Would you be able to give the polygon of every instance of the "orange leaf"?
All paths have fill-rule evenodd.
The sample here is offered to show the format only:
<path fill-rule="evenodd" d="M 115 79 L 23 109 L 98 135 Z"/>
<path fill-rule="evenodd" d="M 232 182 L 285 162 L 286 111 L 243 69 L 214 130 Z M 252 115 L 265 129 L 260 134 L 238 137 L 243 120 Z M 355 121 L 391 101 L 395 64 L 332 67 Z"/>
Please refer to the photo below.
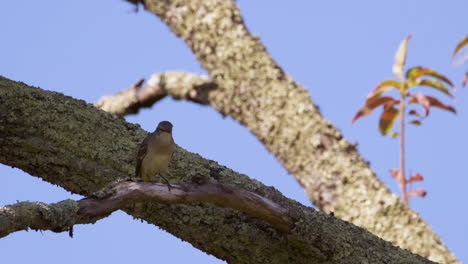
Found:
<path fill-rule="evenodd" d="M 416 173 L 416 174 L 409 178 L 407 181 L 409 183 L 420 181 L 423 181 L 424 177 L 419 173 Z"/>
<path fill-rule="evenodd" d="M 402 83 L 399 82 L 394 80 L 386 80 L 382 82 L 368 95 L 367 99 L 368 98 L 376 97 L 378 96 L 390 89 L 393 88 L 400 90 L 402 86 Z"/>
<path fill-rule="evenodd" d="M 466 46 L 468 45 L 468 35 L 464 37 L 457 45 L 452 55 L 452 58 L 456 56 L 458 52 Z"/>
<path fill-rule="evenodd" d="M 400 44 L 395 56 L 395 61 L 392 69 L 394 74 L 401 80 L 403 80 L 403 69 L 406 62 L 407 51 L 408 47 L 408 43 L 412 36 L 413 35 L 408 35 Z"/>
<path fill-rule="evenodd" d="M 417 120 L 414 120 L 410 121 L 410 125 L 411 124 L 419 126 L 421 125 L 421 121 Z"/>
<path fill-rule="evenodd" d="M 421 189 L 416 189 L 418 190 L 409 191 L 406 193 L 410 196 L 417 196 L 424 197 L 428 194 L 427 193 L 425 190 Z"/>
<path fill-rule="evenodd" d="M 374 97 L 367 99 L 367 100 L 365 104 L 358 112 L 354 117 L 352 120 L 352 124 L 353 123 L 358 119 L 364 116 L 371 114 L 373 110 L 381 105 L 386 104 L 384 105 L 390 104 L 392 105 L 398 103 L 398 101 L 390 97 Z"/>
<path fill-rule="evenodd" d="M 384 135 L 388 134 L 391 130 L 396 120 L 400 113 L 400 111 L 392 105 L 388 106 L 386 105 L 380 119 L 379 124 L 379 130 L 382 135 Z"/>

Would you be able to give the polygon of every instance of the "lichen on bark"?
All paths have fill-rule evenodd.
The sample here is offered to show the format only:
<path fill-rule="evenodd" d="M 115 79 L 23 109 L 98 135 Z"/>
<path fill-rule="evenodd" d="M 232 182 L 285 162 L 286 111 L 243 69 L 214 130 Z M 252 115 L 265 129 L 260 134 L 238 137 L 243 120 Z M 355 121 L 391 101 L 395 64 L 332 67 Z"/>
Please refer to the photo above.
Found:
<path fill-rule="evenodd" d="M 178 0 L 169 1 L 145 0 L 144 5 L 148 10 L 161 18 L 175 34 L 185 41 L 199 61 L 219 88 L 209 93 L 210 104 L 222 114 L 232 117 L 247 127 L 300 183 L 305 189 L 314 204 L 326 212 L 332 211 L 341 218 L 350 221 L 371 231 L 381 237 L 436 261 L 456 264 L 457 260 L 431 229 L 416 213 L 406 206 L 377 179 L 374 173 L 352 145 L 344 139 L 340 132 L 322 116 L 314 105 L 306 89 L 293 81 L 273 60 L 257 37 L 252 36 L 245 26 L 240 11 L 233 0 L 206 0 L 200 1 Z"/>
<path fill-rule="evenodd" d="M 359 263 L 364 259 L 370 263 L 433 263 L 426 259 L 396 247 L 365 230 L 326 214 L 304 206 L 281 195 L 278 191 L 211 161 L 178 147 L 167 173 L 169 180 L 175 180 L 182 174 L 185 179 L 199 173 L 223 183 L 233 184 L 263 196 L 287 209 L 295 226 L 290 233 L 282 232 L 261 220 L 236 210 L 203 203 L 195 205 L 167 205 L 151 203 L 139 203 L 125 212 L 156 225 L 198 248 L 221 259 L 234 263 Z M 113 181 L 128 177 L 133 171 L 136 147 L 146 134 L 141 128 L 83 102 L 54 92 L 48 92 L 0 77 L 0 116 L 1 126 L 0 163 L 16 167 L 72 192 L 87 196 Z"/>

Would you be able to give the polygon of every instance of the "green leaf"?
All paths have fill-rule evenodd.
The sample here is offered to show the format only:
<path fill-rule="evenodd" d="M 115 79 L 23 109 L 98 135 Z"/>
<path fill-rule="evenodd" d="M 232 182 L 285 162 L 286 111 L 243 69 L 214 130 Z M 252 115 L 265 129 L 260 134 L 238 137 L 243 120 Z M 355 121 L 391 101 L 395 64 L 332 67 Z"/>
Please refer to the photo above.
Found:
<path fill-rule="evenodd" d="M 430 76 L 438 79 L 445 82 L 451 86 L 453 87 L 454 86 L 452 82 L 445 76 L 432 69 L 419 66 L 415 67 L 414 67 L 407 71 L 406 76 L 407 80 L 415 81 L 419 78 L 423 76 Z"/>
<path fill-rule="evenodd" d="M 381 105 L 393 105 L 398 103 L 399 101 L 396 100 L 391 97 L 373 97 L 368 99 L 367 99 L 364 106 L 359 110 L 352 120 L 352 124 L 353 123 L 358 119 L 364 116 L 371 114 L 373 110 Z"/>
<path fill-rule="evenodd" d="M 408 35 L 400 44 L 395 56 L 395 61 L 392 69 L 394 74 L 401 80 L 403 80 L 403 69 L 405 65 L 406 61 L 407 51 L 408 47 L 408 43 L 412 36 L 413 35 Z"/>
<path fill-rule="evenodd" d="M 395 88 L 399 90 L 400 91 L 403 84 L 400 82 L 393 80 L 386 80 L 382 82 L 368 95 L 367 99 L 368 98 L 370 98 L 379 96 L 383 93 L 392 88 Z"/>
<path fill-rule="evenodd" d="M 409 123 L 417 126 L 420 126 L 421 125 L 421 121 L 417 120 L 413 120 Z"/>
<path fill-rule="evenodd" d="M 400 113 L 400 111 L 396 108 L 393 106 L 389 106 L 391 107 L 385 107 L 385 108 L 381 116 L 379 123 L 379 130 L 382 135 L 384 135 L 388 134 L 391 130 L 396 120 Z"/>
<path fill-rule="evenodd" d="M 424 86 L 436 89 L 453 98 L 453 96 L 450 92 L 447 87 L 440 82 L 436 80 L 432 79 L 427 79 L 423 80 L 420 80 L 416 81 L 416 85 L 420 86 Z"/>
<path fill-rule="evenodd" d="M 457 45 L 452 55 L 452 58 L 456 56 L 458 52 L 466 46 L 468 45 L 468 35 L 464 37 Z"/>

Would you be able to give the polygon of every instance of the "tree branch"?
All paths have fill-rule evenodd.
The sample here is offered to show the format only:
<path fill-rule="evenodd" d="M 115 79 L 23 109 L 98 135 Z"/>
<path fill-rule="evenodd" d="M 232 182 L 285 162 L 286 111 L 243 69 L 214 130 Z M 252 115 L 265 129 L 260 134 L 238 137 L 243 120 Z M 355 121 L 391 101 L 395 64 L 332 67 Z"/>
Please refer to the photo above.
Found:
<path fill-rule="evenodd" d="M 101 193 L 105 193 L 103 197 L 93 197 L 84 199 L 80 201 L 80 207 L 78 214 L 82 216 L 95 217 L 105 216 L 118 209 L 122 209 L 131 202 L 153 202 L 165 204 L 189 204 L 207 202 L 226 207 L 237 209 L 266 221 L 280 230 L 286 232 L 291 230 L 291 222 L 289 218 L 287 210 L 272 201 L 257 194 L 232 185 L 219 183 L 210 178 L 200 174 L 194 176 L 191 182 L 176 184 L 171 184 L 171 189 L 169 190 L 167 184 L 124 182 L 120 182 L 112 185 Z"/>
<path fill-rule="evenodd" d="M 258 37 L 252 36 L 245 26 L 240 11 L 232 0 L 205 0 L 201 1 L 179 0 L 170 1 L 150 0 L 130 1 L 136 3 L 141 2 L 146 9 L 160 17 L 174 33 L 186 42 L 198 60 L 207 71 L 218 88 L 208 93 L 209 104 L 224 115 L 230 116 L 247 127 L 300 183 L 314 204 L 325 212 L 333 212 L 338 216 L 365 228 L 385 239 L 436 261 L 447 263 L 457 263 L 456 259 L 427 224 L 413 211 L 392 194 L 375 175 L 353 145 L 344 139 L 340 132 L 322 116 L 314 105 L 307 90 L 296 83 L 284 72 L 270 56 Z"/>
<path fill-rule="evenodd" d="M 253 216 L 263 219 L 280 230 L 288 233 L 291 229 L 291 223 L 286 210 L 273 202 L 254 193 L 232 185 L 222 184 L 198 174 L 192 178 L 192 182 L 171 185 L 171 190 L 168 189 L 166 184 L 141 182 L 130 182 L 126 181 L 113 183 L 89 197 L 79 201 L 67 200 L 49 205 L 38 202 L 20 202 L 14 205 L 0 207 L 0 238 L 14 232 L 30 228 L 36 230 L 51 230 L 55 232 L 69 231 L 75 224 L 86 224 L 93 223 L 109 215 L 116 210 L 124 209 L 134 202 L 153 202 L 165 204 L 190 204 L 204 202 L 208 202 L 227 207 L 238 209 Z"/>
<path fill-rule="evenodd" d="M 58 203 L 48 204 L 37 202 L 20 202 L 16 204 L 0 207 L 0 238 L 8 235 L 11 233 L 22 230 L 26 230 L 29 228 L 35 230 L 50 230 L 56 232 L 62 232 L 67 230 L 75 224 L 77 223 L 77 213 L 79 206 L 77 202 L 72 200 L 65 200 Z"/>
<path fill-rule="evenodd" d="M 184 99 L 201 104 L 209 104 L 208 93 L 212 90 L 216 89 L 216 84 L 211 81 L 207 76 L 202 76 L 195 74 L 179 72 L 167 72 L 169 73 L 154 74 L 144 85 L 144 80 L 140 80 L 129 88 L 111 96 L 105 96 L 95 103 L 95 106 L 105 111 L 122 116 L 138 113 L 141 108 L 149 107 L 169 94 L 176 100 Z"/>
<path fill-rule="evenodd" d="M 264 221 L 235 210 L 204 203 L 190 205 L 143 203 L 131 210 L 125 209 L 127 213 L 159 226 L 196 247 L 231 263 L 433 263 L 426 259 L 396 247 L 361 228 L 288 199 L 275 190 L 234 171 L 178 147 L 165 176 L 173 182 L 180 175 L 184 175 L 180 182 L 186 181 L 199 174 L 212 178 L 223 184 L 232 184 L 266 198 L 286 209 L 293 227 L 288 234 L 278 230 Z M 0 163 L 20 168 L 29 173 L 73 192 L 88 196 L 112 182 L 133 175 L 137 146 L 147 133 L 138 127 L 81 101 L 57 93 L 44 91 L 0 77 Z"/>

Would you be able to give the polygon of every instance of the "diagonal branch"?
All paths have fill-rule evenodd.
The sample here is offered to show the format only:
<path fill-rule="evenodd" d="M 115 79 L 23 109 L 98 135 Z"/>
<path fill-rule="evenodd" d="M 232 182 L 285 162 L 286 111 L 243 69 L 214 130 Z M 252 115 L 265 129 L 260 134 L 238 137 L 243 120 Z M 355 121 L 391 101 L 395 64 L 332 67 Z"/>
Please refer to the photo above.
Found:
<path fill-rule="evenodd" d="M 153 0 L 139 0 L 145 8 L 163 20 L 177 36 L 184 40 L 218 87 L 207 94 L 210 105 L 224 115 L 230 116 L 246 126 L 302 185 L 313 203 L 326 212 L 334 211 L 337 216 L 366 228 L 385 239 L 434 260 L 446 263 L 457 263 L 456 259 L 419 215 L 405 205 L 379 181 L 366 162 L 359 154 L 354 146 L 344 139 L 340 132 L 322 116 L 311 100 L 308 92 L 288 76 L 271 57 L 259 40 L 246 29 L 240 11 L 233 0 L 202 0 L 198 1 L 182 0 L 167 1 Z"/>
<path fill-rule="evenodd" d="M 178 147 L 165 176 L 173 182 L 180 175 L 185 175 L 179 182 L 186 182 L 194 176 L 200 174 L 224 184 L 232 184 L 266 198 L 286 209 L 293 228 L 287 233 L 278 230 L 264 221 L 235 210 L 204 203 L 190 205 L 143 203 L 131 210 L 125 209 L 127 213 L 156 225 L 202 250 L 231 263 L 433 263 L 426 259 L 394 246 L 361 228 L 288 199 L 276 190 L 218 164 Z M 137 145 L 147 134 L 138 127 L 81 101 L 57 93 L 45 91 L 0 77 L 0 163 L 19 168 L 51 183 L 59 185 L 69 191 L 87 196 L 118 179 L 126 179 L 133 173 Z"/>
<path fill-rule="evenodd" d="M 38 202 L 20 202 L 14 205 L 0 207 L 0 238 L 14 232 L 30 228 L 36 230 L 51 230 L 55 232 L 69 231 L 75 224 L 86 224 L 93 223 L 117 210 L 126 208 L 134 202 L 153 202 L 165 204 L 190 204 L 204 202 L 208 202 L 227 207 L 235 208 L 266 221 L 280 230 L 288 233 L 291 229 L 291 223 L 286 210 L 268 199 L 232 185 L 222 184 L 200 175 L 195 175 L 190 183 L 173 184 L 170 191 L 165 184 L 143 182 L 139 183 L 125 181 L 111 184 L 90 197 L 79 201 L 67 200 L 50 205 Z"/>
<path fill-rule="evenodd" d="M 153 74 L 146 84 L 143 79 L 139 81 L 132 86 L 112 96 L 105 96 L 95 103 L 95 106 L 105 111 L 122 116 L 138 113 L 141 108 L 149 107 L 169 94 L 175 99 L 183 99 L 202 104 L 208 104 L 208 93 L 212 90 L 216 89 L 216 85 L 206 76 L 202 76 L 195 74 L 179 72 L 166 72 L 168 73 Z"/>

